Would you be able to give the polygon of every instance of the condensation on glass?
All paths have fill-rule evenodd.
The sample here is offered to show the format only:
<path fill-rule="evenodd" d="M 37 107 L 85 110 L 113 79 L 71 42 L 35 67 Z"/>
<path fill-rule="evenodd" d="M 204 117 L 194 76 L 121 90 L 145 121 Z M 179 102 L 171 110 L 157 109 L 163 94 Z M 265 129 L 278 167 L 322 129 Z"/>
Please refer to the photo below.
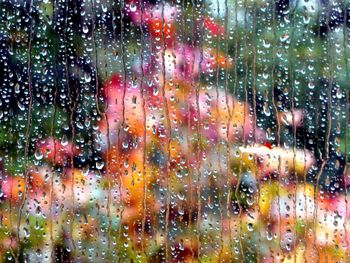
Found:
<path fill-rule="evenodd" d="M 1 0 L 0 8 L 0 262 L 350 262 L 350 205 L 348 201 L 350 182 L 349 142 L 350 138 L 349 114 L 350 2 L 343 0 L 212 0 L 141 1 L 137 0 Z"/>

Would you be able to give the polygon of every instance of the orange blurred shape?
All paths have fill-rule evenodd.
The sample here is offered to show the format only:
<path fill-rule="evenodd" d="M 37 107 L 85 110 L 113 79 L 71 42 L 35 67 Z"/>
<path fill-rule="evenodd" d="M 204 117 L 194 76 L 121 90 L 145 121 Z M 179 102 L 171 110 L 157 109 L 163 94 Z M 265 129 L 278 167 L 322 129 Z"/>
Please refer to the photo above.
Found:
<path fill-rule="evenodd" d="M 102 119 L 99 124 L 99 130 L 105 135 L 109 129 L 109 133 L 118 133 L 120 129 L 124 133 L 132 134 L 138 136 L 142 136 L 145 128 L 143 124 L 143 107 L 140 86 L 140 81 L 138 81 L 136 87 L 132 87 L 130 80 L 125 80 L 125 84 L 122 77 L 116 74 L 112 76 L 110 80 L 106 82 L 103 88 L 104 95 L 106 99 L 106 114 L 108 121 L 108 130 L 107 127 L 107 122 L 105 118 Z"/>
<path fill-rule="evenodd" d="M 204 50 L 204 56 L 205 60 L 203 61 L 204 65 L 202 63 L 202 66 L 209 67 L 213 69 L 217 67 L 224 68 L 228 69 L 232 67 L 232 64 L 230 58 L 229 60 L 229 55 L 227 55 L 224 53 L 220 51 L 218 51 L 212 48 L 208 48 Z"/>
<path fill-rule="evenodd" d="M 153 18 L 148 21 L 148 25 L 149 31 L 152 36 L 160 39 L 160 41 L 164 41 L 162 40 L 164 34 L 165 40 L 170 40 L 174 38 L 176 34 L 176 32 L 174 24 L 165 22 L 163 24 L 163 22 L 162 18 Z"/>
<path fill-rule="evenodd" d="M 121 195 L 123 200 L 127 205 L 132 206 L 136 206 L 140 205 L 143 201 L 144 193 L 145 188 L 149 185 L 152 173 L 155 173 L 149 165 L 143 166 L 143 150 L 135 150 L 127 153 L 119 151 L 115 147 L 109 154 L 109 168 L 107 172 L 114 177 L 118 177 L 117 181 L 121 183 Z"/>
<path fill-rule="evenodd" d="M 48 172 L 47 169 L 49 167 L 42 166 L 37 168 L 35 166 L 33 170 L 29 175 L 29 181 L 31 188 L 32 191 L 39 192 L 43 191 L 46 185 L 45 181 L 45 177 Z"/>

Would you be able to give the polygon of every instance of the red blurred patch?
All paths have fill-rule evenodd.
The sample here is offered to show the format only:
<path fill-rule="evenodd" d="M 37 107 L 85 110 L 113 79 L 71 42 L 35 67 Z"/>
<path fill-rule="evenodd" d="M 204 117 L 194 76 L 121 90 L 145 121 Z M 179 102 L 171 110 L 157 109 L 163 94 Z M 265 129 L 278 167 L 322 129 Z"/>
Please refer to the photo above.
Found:
<path fill-rule="evenodd" d="M 271 143 L 267 141 L 268 142 L 265 142 L 264 146 L 270 149 L 270 151 L 273 147 Z"/>
<path fill-rule="evenodd" d="M 204 24 L 205 28 L 209 30 L 213 35 L 223 35 L 224 33 L 224 27 L 220 24 L 216 22 L 208 17 L 207 16 L 204 20 Z"/>

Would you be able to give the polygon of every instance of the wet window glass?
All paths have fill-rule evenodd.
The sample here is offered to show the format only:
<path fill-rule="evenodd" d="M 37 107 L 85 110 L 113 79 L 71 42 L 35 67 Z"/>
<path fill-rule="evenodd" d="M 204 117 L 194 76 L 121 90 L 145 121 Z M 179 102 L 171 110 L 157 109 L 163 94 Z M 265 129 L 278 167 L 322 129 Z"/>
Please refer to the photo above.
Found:
<path fill-rule="evenodd" d="M 350 262 L 350 204 L 348 200 L 350 185 L 350 54 L 350 3 L 346 0 L 44 0 L 1 0 L 0 5 L 0 262 L 313 262 Z"/>

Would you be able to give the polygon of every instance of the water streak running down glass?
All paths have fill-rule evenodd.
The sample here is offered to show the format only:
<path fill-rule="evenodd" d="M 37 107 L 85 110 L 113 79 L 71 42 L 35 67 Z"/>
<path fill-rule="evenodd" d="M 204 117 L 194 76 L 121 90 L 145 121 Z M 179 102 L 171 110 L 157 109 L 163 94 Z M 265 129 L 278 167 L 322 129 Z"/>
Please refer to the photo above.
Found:
<path fill-rule="evenodd" d="M 296 262 L 350 262 L 350 159 L 350 2 L 345 0 L 172 0 L 0 0 L 0 262 Z"/>

